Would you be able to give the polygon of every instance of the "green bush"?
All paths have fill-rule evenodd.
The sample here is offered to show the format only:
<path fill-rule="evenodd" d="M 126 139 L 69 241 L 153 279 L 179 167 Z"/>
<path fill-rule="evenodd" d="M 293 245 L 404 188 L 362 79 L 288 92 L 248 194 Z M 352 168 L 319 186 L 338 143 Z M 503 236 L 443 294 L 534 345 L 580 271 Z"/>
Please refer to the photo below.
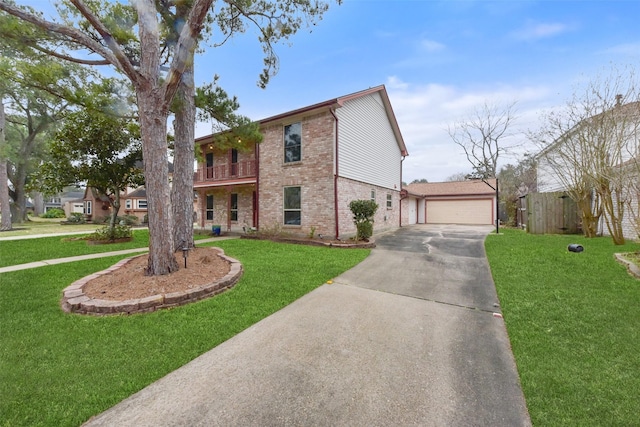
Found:
<path fill-rule="evenodd" d="M 113 228 L 106 226 L 96 230 L 94 233 L 89 236 L 89 240 L 110 241 L 125 238 L 129 238 L 133 236 L 132 231 L 130 226 L 117 224 Z"/>
<path fill-rule="evenodd" d="M 131 226 L 136 225 L 139 223 L 138 217 L 134 215 L 123 215 L 125 216 L 118 217 L 118 223 L 120 224 L 127 225 Z"/>
<path fill-rule="evenodd" d="M 76 213 L 74 212 L 68 217 L 67 218 L 67 222 L 70 223 L 78 224 L 82 224 L 87 223 L 85 219 L 84 214 L 80 213 Z"/>
<path fill-rule="evenodd" d="M 42 218 L 65 218 L 65 211 L 59 208 L 53 208 L 48 210 L 44 213 L 39 216 Z"/>
<path fill-rule="evenodd" d="M 122 216 L 117 216 L 116 219 L 116 224 L 131 226 L 133 225 L 137 225 L 139 222 L 138 218 L 134 215 L 126 215 Z M 105 216 L 102 221 L 106 224 L 110 224 L 111 216 Z"/>
<path fill-rule="evenodd" d="M 356 240 L 365 240 L 369 238 L 373 235 L 373 230 L 374 216 L 379 206 L 372 200 L 354 200 L 350 202 L 349 207 L 353 215 L 354 225 L 355 223 L 357 231 Z"/>

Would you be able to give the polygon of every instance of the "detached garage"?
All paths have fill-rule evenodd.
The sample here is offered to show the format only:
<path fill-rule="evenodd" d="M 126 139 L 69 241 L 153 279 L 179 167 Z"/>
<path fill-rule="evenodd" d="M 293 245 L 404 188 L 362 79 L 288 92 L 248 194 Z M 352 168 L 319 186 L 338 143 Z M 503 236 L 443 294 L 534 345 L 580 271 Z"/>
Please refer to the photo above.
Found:
<path fill-rule="evenodd" d="M 495 225 L 496 211 L 496 196 L 495 191 L 496 179 L 489 179 L 486 183 L 481 180 L 474 180 L 458 182 L 430 183 L 410 184 L 405 189 L 412 200 L 407 202 L 407 208 L 413 208 L 413 206 L 421 206 L 424 211 L 415 216 L 418 223 L 437 224 L 458 224 L 481 225 Z M 424 203 L 416 203 L 415 198 L 423 199 Z M 413 220 L 405 224 L 417 223 Z"/>

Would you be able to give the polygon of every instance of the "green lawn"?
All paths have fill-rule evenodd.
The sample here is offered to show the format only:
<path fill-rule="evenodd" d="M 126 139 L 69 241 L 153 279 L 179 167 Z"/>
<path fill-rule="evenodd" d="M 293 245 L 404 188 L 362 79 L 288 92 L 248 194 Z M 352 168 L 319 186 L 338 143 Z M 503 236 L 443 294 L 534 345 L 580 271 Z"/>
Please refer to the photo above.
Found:
<path fill-rule="evenodd" d="M 122 257 L 114 257 L 0 274 L 0 426 L 76 426 L 97 414 L 283 307 L 363 260 L 369 254 L 368 250 L 344 250 L 249 240 L 229 240 L 216 242 L 226 253 L 242 262 L 245 272 L 239 283 L 231 290 L 213 298 L 182 307 L 148 314 L 99 318 L 65 314 L 59 308 L 60 292 L 74 280 L 109 266 Z M 39 245 L 38 240 L 30 240 L 32 245 Z"/>
<path fill-rule="evenodd" d="M 486 248 L 532 421 L 535 426 L 640 426 L 640 281 L 628 275 L 624 267 L 615 261 L 613 253 L 640 250 L 640 244 L 614 246 L 609 238 L 586 239 L 580 236 L 534 235 L 507 229 L 500 235 L 490 235 L 486 242 Z M 571 243 L 579 243 L 586 249 L 581 253 L 567 252 L 567 245 Z"/>
<path fill-rule="evenodd" d="M 12 224 L 13 230 L 0 232 L 0 237 L 20 236 L 58 233 L 63 233 L 79 231 L 85 231 L 89 234 L 105 224 L 62 224 L 60 223 L 66 219 L 63 218 L 51 219 L 29 216 L 30 220 L 26 222 L 19 224 L 16 223 Z"/>
<path fill-rule="evenodd" d="M 79 236 L 62 236 L 44 237 L 36 239 L 12 240 L 0 241 L 0 267 L 2 267 L 55 258 L 61 258 L 88 254 L 108 252 L 136 248 L 148 247 L 149 241 L 149 233 L 147 229 L 133 229 L 133 235 L 134 239 L 130 242 L 113 244 L 95 245 L 88 245 L 85 240 L 76 240 Z M 208 235 L 194 235 L 195 240 L 212 237 Z"/>

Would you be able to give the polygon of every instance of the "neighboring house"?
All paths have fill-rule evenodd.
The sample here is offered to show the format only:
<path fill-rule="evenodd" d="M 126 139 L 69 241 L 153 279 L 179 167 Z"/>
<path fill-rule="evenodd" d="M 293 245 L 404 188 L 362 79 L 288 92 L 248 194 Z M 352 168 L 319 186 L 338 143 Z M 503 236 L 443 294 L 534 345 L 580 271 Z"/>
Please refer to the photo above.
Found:
<path fill-rule="evenodd" d="M 146 187 L 141 187 L 121 196 L 121 214 L 127 215 L 136 216 L 141 223 L 145 221 L 148 210 L 147 207 L 147 202 Z"/>
<path fill-rule="evenodd" d="M 247 151 L 215 149 L 212 135 L 196 139 L 205 160 L 199 164 L 194 179 L 194 187 L 197 197 L 197 222 L 202 228 L 217 224 L 228 230 L 240 230 L 250 228 L 279 232 L 283 231 L 298 235 L 322 234 L 330 238 L 353 236 L 356 231 L 349 208 L 350 201 L 358 199 L 374 199 L 379 206 L 374 225 L 374 232 L 400 227 L 400 194 L 402 174 L 402 161 L 408 153 L 384 86 L 373 88 L 292 111 L 258 121 L 264 140 Z"/>
<path fill-rule="evenodd" d="M 46 212 L 51 209 L 63 209 L 67 218 L 73 212 L 83 212 L 82 207 L 83 191 L 65 191 L 52 196 L 45 197 L 42 202 L 43 212 Z"/>
<path fill-rule="evenodd" d="M 496 179 L 487 179 L 486 182 L 479 180 L 472 180 L 456 182 L 426 183 L 409 184 L 403 188 L 402 201 L 403 223 L 408 225 L 420 223 L 433 224 L 463 224 L 494 225 L 497 217 L 496 194 L 495 188 L 496 184 Z"/>
<path fill-rule="evenodd" d="M 98 191 L 91 187 L 86 187 L 83 198 L 85 220 L 97 223 L 102 223 L 111 214 L 111 210 L 109 197 L 103 194 L 99 194 Z"/>
<path fill-rule="evenodd" d="M 71 191 L 62 193 L 61 200 L 62 205 L 65 212 L 65 216 L 68 217 L 73 213 L 84 213 L 83 199 L 84 193 L 81 191 Z"/>
<path fill-rule="evenodd" d="M 620 104 L 621 96 L 616 97 L 618 103 L 610 109 L 582 121 L 536 155 L 537 171 L 537 189 L 539 193 L 567 192 L 572 183 L 579 182 L 580 170 L 589 170 L 591 174 L 597 174 L 590 169 L 596 162 L 597 156 L 603 148 L 608 150 L 606 164 L 614 164 L 611 178 L 622 177 L 621 181 L 629 184 L 623 187 L 622 196 L 628 201 L 622 223 L 624 238 L 637 240 L 638 236 L 632 214 L 640 215 L 640 189 L 637 163 L 640 140 L 640 102 Z M 609 235 L 603 213 L 598 226 L 598 232 L 603 235 Z M 596 192 L 594 187 L 591 192 Z"/>
<path fill-rule="evenodd" d="M 146 189 L 143 185 L 136 188 L 127 188 L 120 196 L 121 205 L 118 216 L 127 215 L 136 216 L 141 223 L 146 222 L 146 218 L 148 211 Z M 104 222 L 106 218 L 111 215 L 111 208 L 108 196 L 102 195 L 98 195 L 95 189 L 91 188 L 86 188 L 83 199 L 85 217 L 92 222 Z M 173 163 L 168 163 L 169 173 L 169 179 L 171 184 L 173 175 Z M 142 162 L 138 165 L 142 169 Z M 100 210 L 96 210 L 97 205 Z"/>

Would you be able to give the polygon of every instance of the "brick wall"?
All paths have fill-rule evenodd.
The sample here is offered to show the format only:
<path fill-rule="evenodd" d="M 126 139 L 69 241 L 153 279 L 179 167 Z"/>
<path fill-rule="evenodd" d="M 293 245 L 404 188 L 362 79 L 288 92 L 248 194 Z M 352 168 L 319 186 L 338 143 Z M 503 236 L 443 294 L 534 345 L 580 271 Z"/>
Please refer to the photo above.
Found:
<path fill-rule="evenodd" d="M 334 131 L 334 121 L 329 111 L 315 115 L 294 119 L 288 122 L 262 128 L 264 139 L 260 145 L 259 174 L 259 224 L 261 229 L 281 228 L 285 231 L 298 235 L 308 235 L 314 226 L 316 234 L 334 235 L 333 155 L 335 142 Z M 302 149 L 301 161 L 292 163 L 284 163 L 284 147 L 283 126 L 298 121 L 302 122 Z M 300 226 L 284 224 L 283 201 L 283 193 L 286 186 L 301 186 L 302 217 Z"/>
<path fill-rule="evenodd" d="M 196 205 L 197 219 L 196 223 L 201 227 L 209 228 L 212 225 L 217 224 L 222 225 L 224 230 L 228 224 L 227 209 L 230 193 L 238 193 L 238 221 L 231 221 L 231 225 L 241 227 L 246 226 L 250 227 L 254 226 L 253 221 L 253 197 L 254 185 L 244 185 L 242 186 L 233 186 L 228 189 L 219 187 L 199 190 Z M 214 195 L 214 220 L 206 220 L 206 195 Z"/>
<path fill-rule="evenodd" d="M 344 178 L 339 178 L 338 183 L 339 195 L 338 208 L 340 232 L 341 238 L 353 237 L 356 233 L 356 228 L 353 222 L 352 214 L 349 208 L 349 203 L 353 200 L 367 200 L 371 199 L 371 191 L 375 190 L 375 200 L 378 205 L 378 209 L 374 219 L 374 234 L 384 231 L 399 228 L 400 206 L 400 196 L 399 191 L 395 191 L 365 183 Z M 391 194 L 392 198 L 392 206 L 389 210 L 386 205 L 387 201 L 387 194 Z"/>

